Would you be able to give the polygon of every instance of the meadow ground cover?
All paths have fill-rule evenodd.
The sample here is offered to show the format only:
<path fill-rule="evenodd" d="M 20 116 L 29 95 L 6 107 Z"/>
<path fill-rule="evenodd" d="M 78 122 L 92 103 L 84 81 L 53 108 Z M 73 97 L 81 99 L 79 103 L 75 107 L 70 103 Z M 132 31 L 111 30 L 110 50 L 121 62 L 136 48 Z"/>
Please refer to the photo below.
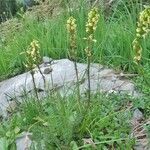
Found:
<path fill-rule="evenodd" d="M 88 34 L 86 29 L 89 24 L 85 26 L 88 16 L 89 7 L 84 0 L 81 0 L 78 8 L 70 11 L 64 9 L 64 11 L 56 17 L 41 19 L 34 18 L 34 16 L 28 16 L 22 13 L 18 15 L 17 21 L 21 26 L 18 33 L 15 26 L 5 35 L 6 31 L 1 32 L 0 41 L 0 79 L 3 80 L 7 78 L 18 74 L 24 72 L 28 69 L 32 70 L 32 66 L 35 62 L 31 63 L 31 68 L 26 68 L 23 62 L 27 63 L 25 55 L 21 55 L 21 53 L 26 51 L 29 47 L 28 45 L 35 39 L 38 41 L 40 46 L 39 51 L 41 57 L 46 55 L 54 59 L 64 58 L 68 57 L 68 52 L 71 48 L 76 50 L 74 61 L 82 62 L 86 62 L 87 58 L 90 62 L 95 62 L 112 67 L 119 71 L 129 72 L 138 75 L 133 78 L 138 90 L 143 93 L 143 98 L 133 98 L 126 95 L 102 94 L 98 93 L 94 95 L 90 94 L 89 99 L 90 103 L 87 107 L 87 97 L 79 97 L 80 92 L 75 93 L 71 96 L 62 98 L 58 93 L 51 94 L 39 105 L 38 101 L 35 101 L 36 98 L 24 98 L 24 102 L 12 113 L 10 118 L 2 122 L 0 126 L 0 142 L 2 146 L 1 150 L 16 149 L 15 140 L 24 130 L 34 134 L 30 138 L 34 141 L 31 149 L 44 149 L 48 150 L 59 149 L 66 150 L 71 149 L 75 150 L 80 149 L 125 149 L 129 150 L 133 149 L 135 142 L 134 137 L 130 136 L 131 130 L 130 120 L 131 120 L 133 111 L 137 108 L 143 112 L 145 120 L 149 119 L 150 113 L 150 94 L 150 68 L 149 70 L 150 62 L 150 40 L 149 35 L 144 39 L 138 39 L 139 35 L 136 34 L 144 35 L 139 30 L 139 29 L 145 32 L 145 25 L 143 29 L 139 24 L 137 29 L 137 22 L 139 17 L 139 13 L 143 10 L 142 1 L 131 1 L 129 7 L 125 1 L 118 1 L 113 5 L 113 9 L 110 15 L 106 17 L 102 8 L 98 10 L 99 21 L 95 32 Z M 66 27 L 66 22 L 71 15 L 76 19 L 76 44 L 71 47 L 69 38 Z M 150 126 L 147 124 L 146 129 L 150 137 Z M 68 2 L 63 1 L 63 7 L 68 8 Z M 89 45 L 87 44 L 96 39 L 96 43 Z M 134 57 L 135 55 L 138 61 L 134 62 Z M 85 51 L 84 50 L 90 47 L 90 51 Z M 87 57 L 90 52 L 90 58 Z M 7 26 L 5 30 L 9 30 Z M 91 34 L 95 36 L 91 38 Z M 77 98 L 73 95 L 78 95 Z M 132 107 L 129 107 L 131 103 Z M 149 23 L 147 29 L 149 28 Z"/>

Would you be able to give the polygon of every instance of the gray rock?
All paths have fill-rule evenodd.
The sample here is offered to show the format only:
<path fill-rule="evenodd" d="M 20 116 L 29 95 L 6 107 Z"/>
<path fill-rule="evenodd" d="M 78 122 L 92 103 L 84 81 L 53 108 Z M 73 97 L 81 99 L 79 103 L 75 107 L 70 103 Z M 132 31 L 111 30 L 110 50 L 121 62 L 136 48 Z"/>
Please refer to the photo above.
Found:
<path fill-rule="evenodd" d="M 33 134 L 27 132 L 23 132 L 21 136 L 17 138 L 16 143 L 17 150 L 29 150 L 32 142 L 29 137 L 29 136 Z"/>
<path fill-rule="evenodd" d="M 44 96 L 45 97 L 47 91 L 54 89 L 59 92 L 62 96 L 64 95 L 68 95 L 74 92 L 74 91 L 76 87 L 76 76 L 74 67 L 74 63 L 67 59 L 55 60 L 54 59 L 52 65 L 51 63 L 51 59 L 47 57 L 43 57 L 43 62 L 45 63 L 40 65 L 40 69 L 44 74 L 46 82 L 46 90 L 42 76 L 36 67 L 35 70 L 35 74 L 34 76 L 35 80 L 36 88 L 39 89 L 39 93 L 40 97 Z M 111 91 L 115 91 L 115 93 L 126 93 L 132 95 L 136 95 L 137 91 L 135 91 L 134 85 L 131 81 L 127 80 L 121 79 L 120 80 L 113 69 L 108 69 L 108 68 L 98 64 L 91 64 L 90 72 L 91 84 L 91 89 L 93 93 L 98 92 L 106 92 L 110 93 Z M 0 101 L 1 99 L 0 108 L 0 113 L 2 113 L 4 117 L 5 116 L 7 115 L 6 111 L 9 105 L 9 103 L 8 102 L 14 99 L 18 99 L 21 103 L 21 99 L 25 94 L 32 95 L 33 91 L 34 91 L 34 87 L 32 79 L 30 72 L 26 73 L 22 74 L 7 80 L 0 82 Z M 87 64 L 79 63 L 77 63 L 79 79 L 81 83 L 80 86 L 81 94 L 84 94 L 87 90 L 87 76 L 86 74 Z M 55 87 L 53 86 L 56 85 Z"/>
<path fill-rule="evenodd" d="M 143 114 L 139 109 L 135 109 L 134 113 L 133 114 L 133 119 L 139 121 L 141 121 L 143 118 Z"/>

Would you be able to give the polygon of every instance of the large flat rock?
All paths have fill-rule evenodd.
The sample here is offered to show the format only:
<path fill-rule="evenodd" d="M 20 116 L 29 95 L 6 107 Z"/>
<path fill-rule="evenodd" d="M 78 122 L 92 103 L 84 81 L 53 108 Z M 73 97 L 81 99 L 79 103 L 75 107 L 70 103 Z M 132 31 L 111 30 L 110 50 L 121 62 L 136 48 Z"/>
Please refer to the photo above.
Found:
<path fill-rule="evenodd" d="M 38 70 L 39 69 L 35 68 L 35 77 L 36 87 L 38 88 L 39 94 L 43 93 L 45 94 L 48 89 L 50 90 L 55 88 L 62 96 L 66 94 L 70 94 L 71 93 L 75 90 L 76 84 L 76 76 L 74 67 L 74 63 L 67 59 L 63 59 L 59 60 L 52 60 L 51 64 L 47 62 L 40 65 L 40 66 L 42 73 L 47 73 L 45 74 L 44 74 L 46 82 L 46 85 L 47 89 L 45 90 L 44 82 L 42 76 Z M 129 80 L 121 79 L 120 78 L 119 74 L 116 74 L 114 70 L 103 66 L 98 64 L 91 64 L 90 72 L 91 84 L 91 91 L 95 93 L 98 92 L 105 92 L 126 93 L 135 96 L 138 94 L 135 90 L 134 84 L 130 81 Z M 9 102 L 11 101 L 12 102 L 14 98 L 22 98 L 25 93 L 28 94 L 34 93 L 34 88 L 32 78 L 32 77 L 29 71 L 25 73 L 17 76 L 4 81 L 0 83 L 0 107 L 2 115 L 6 115 L 7 109 L 9 106 Z M 77 63 L 79 77 L 81 82 L 80 85 L 80 89 L 82 94 L 84 94 L 87 90 L 87 83 L 88 83 L 86 74 L 87 64 Z"/>

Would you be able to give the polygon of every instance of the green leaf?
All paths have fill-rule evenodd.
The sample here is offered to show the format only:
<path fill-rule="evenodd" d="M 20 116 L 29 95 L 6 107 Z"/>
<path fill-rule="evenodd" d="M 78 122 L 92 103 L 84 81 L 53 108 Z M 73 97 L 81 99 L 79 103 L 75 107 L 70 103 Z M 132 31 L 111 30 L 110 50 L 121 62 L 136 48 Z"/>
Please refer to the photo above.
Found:
<path fill-rule="evenodd" d="M 20 132 L 20 128 L 19 127 L 15 127 L 14 132 L 15 130 L 15 134 L 18 134 Z"/>
<path fill-rule="evenodd" d="M 8 138 L 12 136 L 10 135 L 13 134 L 9 131 L 5 133 L 7 134 L 6 135 Z"/>
<path fill-rule="evenodd" d="M 8 150 L 9 143 L 7 139 L 5 138 L 0 138 L 0 150 Z"/>
<path fill-rule="evenodd" d="M 10 144 L 8 149 L 11 150 L 16 150 L 17 148 L 16 147 L 16 143 L 14 142 Z"/>
<path fill-rule="evenodd" d="M 72 148 L 72 150 L 79 150 L 79 149 L 76 142 L 74 141 L 73 140 L 70 144 Z"/>

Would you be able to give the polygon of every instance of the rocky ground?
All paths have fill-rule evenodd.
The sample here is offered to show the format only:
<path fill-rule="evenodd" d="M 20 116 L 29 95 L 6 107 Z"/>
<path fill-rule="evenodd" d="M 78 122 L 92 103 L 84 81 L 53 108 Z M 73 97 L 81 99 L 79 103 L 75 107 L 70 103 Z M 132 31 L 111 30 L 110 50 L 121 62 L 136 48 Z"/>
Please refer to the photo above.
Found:
<path fill-rule="evenodd" d="M 35 79 L 36 87 L 38 90 L 40 96 L 46 96 L 46 92 L 48 91 L 55 90 L 59 92 L 63 96 L 67 94 L 67 95 L 73 93 L 76 87 L 76 76 L 74 67 L 74 63 L 67 59 L 55 60 L 51 61 L 51 59 L 47 57 L 43 58 L 44 63 L 40 65 L 40 69 L 46 81 L 46 89 L 45 86 L 44 81 L 42 76 L 40 72 L 39 72 L 37 68 L 35 68 L 35 73 L 34 77 Z M 91 68 L 90 69 L 91 73 L 90 77 L 91 81 L 91 91 L 94 93 L 98 92 L 119 93 L 126 93 L 131 95 L 135 97 L 139 95 L 135 88 L 134 83 L 133 85 L 132 81 L 126 79 L 126 77 L 131 76 L 133 75 L 126 75 L 122 73 L 116 73 L 115 70 L 111 69 L 108 68 L 98 64 L 91 64 Z M 0 112 L 5 115 L 6 115 L 7 110 L 9 106 L 9 105 L 13 104 L 14 105 L 13 101 L 17 99 L 20 100 L 25 94 L 32 95 L 34 92 L 34 87 L 32 79 L 30 72 L 25 73 L 17 76 L 10 79 L 4 81 L 0 83 L 0 97 L 1 101 L 0 106 L 2 111 Z M 87 64 L 77 63 L 79 77 L 80 79 L 80 91 L 82 95 L 86 94 L 87 88 L 87 81 L 86 72 Z"/>
<path fill-rule="evenodd" d="M 47 57 L 43 57 L 43 63 L 40 65 L 40 69 L 43 75 L 46 82 L 44 83 L 43 77 L 40 72 L 36 67 L 35 70 L 35 79 L 36 87 L 38 90 L 38 94 L 41 100 L 44 96 L 45 98 L 50 91 L 54 90 L 58 92 L 63 96 L 68 95 L 72 93 L 76 90 L 76 76 L 74 67 L 74 63 L 67 59 L 55 60 L 51 60 L 53 59 Z M 91 89 L 92 93 L 101 92 L 111 93 L 124 94 L 128 94 L 134 97 L 141 96 L 136 89 L 133 82 L 127 79 L 128 77 L 132 77 L 132 74 L 128 74 L 118 73 L 114 70 L 103 66 L 98 64 L 91 64 L 90 72 L 91 71 L 90 77 L 91 81 Z M 25 73 L 17 76 L 6 80 L 0 83 L 0 97 L 1 101 L 0 105 L 1 109 L 1 115 L 6 118 L 8 114 L 17 107 L 16 100 L 20 102 L 24 96 L 34 96 L 34 86 L 30 72 Z M 142 122 L 143 118 L 143 114 L 140 110 L 136 109 L 133 115 L 133 119 L 131 121 L 133 130 L 131 134 L 138 139 L 138 143 L 135 147 L 136 150 L 148 150 L 148 141 L 145 130 L 144 130 L 143 126 L 150 122 Z M 78 71 L 80 82 L 80 91 L 82 95 L 86 94 L 88 88 L 87 83 L 86 71 L 87 65 L 82 63 L 77 63 Z M 17 149 L 20 150 L 24 149 L 32 143 L 29 137 L 31 133 L 26 133 L 26 131 L 23 135 L 16 140 Z M 22 147 L 23 144 L 25 148 Z"/>

